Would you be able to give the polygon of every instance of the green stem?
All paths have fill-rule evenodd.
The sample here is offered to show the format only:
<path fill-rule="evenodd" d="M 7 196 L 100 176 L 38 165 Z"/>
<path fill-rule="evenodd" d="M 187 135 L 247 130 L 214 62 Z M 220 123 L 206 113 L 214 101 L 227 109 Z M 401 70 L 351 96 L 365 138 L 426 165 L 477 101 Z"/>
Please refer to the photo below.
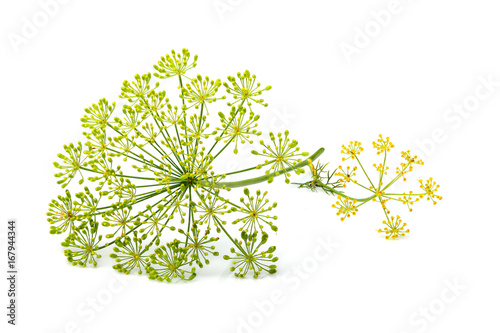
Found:
<path fill-rule="evenodd" d="M 190 232 L 191 224 L 192 219 L 194 225 L 194 216 L 192 206 L 191 204 L 192 200 L 192 194 L 191 187 L 189 187 L 189 208 L 188 225 L 186 233 L 186 238 L 185 245 L 183 246 L 187 247 L 188 240 L 189 240 L 188 236 Z"/>
<path fill-rule="evenodd" d="M 116 150 L 112 149 L 108 147 L 108 150 L 120 155 L 120 156 L 124 156 L 127 158 L 129 158 L 142 163 L 147 164 L 162 171 L 164 171 L 165 170 L 156 165 L 151 163 L 148 161 L 144 159 L 141 160 L 134 157 L 126 153 L 122 153 Z M 135 155 L 137 156 L 139 156 L 131 152 L 130 153 Z"/>
<path fill-rule="evenodd" d="M 230 138 L 227 143 L 213 158 L 214 161 L 227 147 L 228 146 L 230 145 L 232 141 L 235 136 L 233 136 L 232 138 L 231 136 L 231 140 Z"/>
<path fill-rule="evenodd" d="M 226 126 L 222 131 L 219 137 L 219 140 L 216 140 L 216 141 L 210 149 L 206 155 L 208 157 L 219 141 L 221 141 L 223 136 L 225 132 L 229 127 L 232 123 L 233 121 L 236 117 L 237 113 L 235 112 L 234 116 L 231 119 Z M 227 145 L 216 155 L 217 157 L 227 146 Z M 244 101 L 242 101 L 239 106 L 238 109 L 243 105 Z M 230 143 L 234 136 L 229 140 Z"/>
<path fill-rule="evenodd" d="M 371 200 L 377 196 L 375 195 L 373 195 L 369 197 L 360 199 L 345 195 L 344 193 L 338 191 L 333 188 L 326 185 L 320 182 L 321 183 L 319 183 L 322 188 L 326 189 L 330 192 L 334 193 L 350 200 L 354 200 L 358 202 L 363 202 L 361 203 L 367 202 Z"/>
<path fill-rule="evenodd" d="M 408 194 L 402 193 L 404 194 L 388 193 L 384 193 L 384 196 L 415 196 L 426 195 L 426 193 L 414 194 Z"/>
<path fill-rule="evenodd" d="M 185 102 L 182 91 L 183 87 L 182 79 L 181 75 L 178 75 L 180 87 L 181 93 L 181 97 L 183 105 L 184 106 L 185 106 Z M 185 137 L 187 141 L 187 127 L 186 112 L 184 112 L 184 127 Z M 189 145 L 186 145 L 186 152 L 188 156 L 189 154 Z M 183 107 L 183 111 L 185 111 L 184 109 Z M 182 127 L 181 128 L 182 130 Z"/>
<path fill-rule="evenodd" d="M 364 168 L 359 160 L 355 154 L 354 156 L 361 168 L 367 178 L 375 191 L 376 188 L 371 180 L 367 174 Z"/>
<path fill-rule="evenodd" d="M 170 220 L 168 218 L 166 222 L 165 222 L 160 230 L 155 236 L 144 249 L 141 253 L 141 255 L 146 252 L 153 243 L 158 239 L 162 232 L 165 228 Z M 186 189 L 184 189 L 181 194 L 180 191 L 167 202 L 167 205 L 176 200 L 183 197 L 186 191 Z M 165 212 L 160 218 L 163 218 L 163 216 L 167 215 L 170 208 L 168 208 Z M 171 207 L 174 208 L 176 207 Z M 150 218 L 146 219 L 147 220 Z"/>
<path fill-rule="evenodd" d="M 403 174 L 404 172 L 411 164 L 407 164 L 395 178 L 387 185 L 381 190 L 384 191 L 397 181 Z"/>
<path fill-rule="evenodd" d="M 214 220 L 222 230 L 223 230 L 226 235 L 237 248 L 241 251 L 246 254 L 246 250 L 245 252 L 244 249 L 231 237 L 224 227 L 223 228 L 222 221 L 216 216 L 214 216 Z"/>
<path fill-rule="evenodd" d="M 235 174 L 239 173 L 248 172 L 246 171 L 256 170 L 259 165 L 255 166 L 250 168 L 244 169 L 241 170 L 228 173 L 223 174 L 226 176 Z M 268 165 L 272 163 L 272 161 L 262 164 L 260 164 L 260 166 L 264 166 Z"/>
<path fill-rule="evenodd" d="M 161 164 L 164 164 L 164 162 L 160 160 L 153 155 L 151 154 L 146 150 L 140 146 L 139 145 L 135 145 L 135 147 L 139 148 L 141 150 L 157 161 Z M 122 136 L 124 136 L 130 143 L 134 143 L 128 139 L 128 136 L 119 131 L 109 124 L 108 125 L 109 127 Z"/>
<path fill-rule="evenodd" d="M 156 180 L 156 178 L 139 177 L 135 176 L 121 175 L 116 175 L 116 177 L 131 178 L 137 179 L 150 180 Z M 91 172 L 95 173 L 102 174 L 102 173 L 84 167 L 80 167 L 80 169 Z"/>
<path fill-rule="evenodd" d="M 380 200 L 381 206 L 387 219 L 387 222 L 390 227 L 393 228 L 391 221 L 388 215 L 380 197 L 378 197 L 379 202 Z"/>
<path fill-rule="evenodd" d="M 382 168 L 380 172 L 379 183 L 378 191 L 379 189 L 379 192 L 382 185 L 383 175 L 385 171 L 384 168 L 385 170 L 386 160 L 387 153 L 388 152 L 384 151 L 384 159 Z"/>
<path fill-rule="evenodd" d="M 223 201 L 239 209 L 245 209 L 240 206 L 228 200 Z M 209 193 L 210 193 L 216 197 L 218 197 L 222 199 L 224 199 L 220 197 L 220 196 L 209 189 L 208 188 L 204 188 L 202 189 Z M 200 195 L 196 189 L 196 191 L 199 197 Z"/>
<path fill-rule="evenodd" d="M 215 188 L 234 188 L 247 186 L 267 181 L 273 176 L 277 176 L 308 165 L 308 158 L 312 161 L 316 160 L 324 151 L 324 148 L 321 148 L 312 155 L 305 160 L 300 162 L 293 166 L 279 171 L 271 175 L 265 175 L 258 177 L 239 181 L 231 182 L 220 182 L 215 184 Z M 201 182 L 200 185 L 203 186 L 208 186 L 209 184 L 205 182 Z"/>
<path fill-rule="evenodd" d="M 198 125 L 198 131 L 201 132 L 202 119 L 203 117 L 204 107 L 205 103 L 202 103 L 201 106 L 200 117 Z M 194 155 L 192 156 L 196 156 L 197 154 L 198 147 L 199 141 L 199 136 L 196 140 L 194 148 Z M 194 169 L 194 162 L 192 165 L 192 169 Z M 193 170 L 189 170 L 192 172 L 193 172 Z"/>

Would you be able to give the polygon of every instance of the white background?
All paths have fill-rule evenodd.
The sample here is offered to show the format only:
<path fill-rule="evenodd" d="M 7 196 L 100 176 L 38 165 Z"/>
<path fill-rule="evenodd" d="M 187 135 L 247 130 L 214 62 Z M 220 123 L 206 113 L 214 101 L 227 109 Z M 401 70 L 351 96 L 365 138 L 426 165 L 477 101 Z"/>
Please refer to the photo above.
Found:
<path fill-rule="evenodd" d="M 380 28 L 371 13 L 392 8 L 389 0 L 327 1 L 201 0 L 181 1 L 62 1 L 46 23 L 40 1 L 2 1 L 0 9 L 1 35 L 1 173 L 0 212 L 2 244 L 1 266 L 5 268 L 5 221 L 16 217 L 19 227 L 19 325 L 7 332 L 74 332 L 145 331 L 150 329 L 219 332 L 298 332 L 304 330 L 327 332 L 499 332 L 499 301 L 498 238 L 500 229 L 495 195 L 500 184 L 498 161 L 500 82 L 499 6 L 496 1 L 401 0 L 386 26 Z M 434 177 L 441 186 L 442 201 L 435 206 L 423 201 L 410 213 L 402 206 L 391 206 L 392 213 L 401 215 L 413 231 L 403 240 L 387 241 L 374 231 L 382 226 L 383 212 L 375 203 L 364 205 L 357 216 L 341 223 L 332 208 L 333 198 L 288 186 L 280 180 L 252 188 L 266 189 L 277 206 L 279 233 L 273 238 L 280 261 L 277 275 L 239 280 L 229 273 L 229 263 L 219 257 L 192 282 L 167 284 L 132 275 L 118 280 L 108 258 L 96 269 L 74 268 L 66 262 L 60 243 L 63 239 L 49 234 L 45 214 L 50 200 L 63 192 L 56 184 L 52 163 L 65 144 L 82 140 L 79 120 L 84 108 L 104 97 L 116 101 L 122 81 L 149 70 L 163 54 L 186 47 L 200 56 L 195 73 L 223 78 L 249 68 L 263 84 L 274 86 L 264 97 L 270 105 L 263 113 L 262 127 L 280 129 L 288 128 L 304 150 L 312 152 L 321 147 L 327 148 L 322 160 L 336 167 L 340 162 L 340 146 L 358 139 L 366 149 L 361 158 L 372 172 L 372 163 L 380 163 L 370 144 L 381 132 L 395 143 L 391 171 L 397 166 L 401 149 L 419 150 L 425 162 L 400 189 L 418 189 L 417 178 Z M 6 280 L 1 281 L 2 333 L 6 325 Z M 32 36 L 23 35 L 23 26 L 34 21 L 40 26 Z M 448 109 L 465 102 L 472 111 L 460 114 Z M 328 241 L 338 244 L 331 254 L 318 247 Z M 364 46 L 358 31 L 374 28 Z M 349 44 L 358 51 L 348 58 L 341 49 Z M 487 90 L 480 79 L 498 82 Z M 475 106 L 477 91 L 488 95 Z M 88 302 L 96 297 L 98 310 L 92 310 Z M 11 38 L 26 38 L 16 47 Z M 269 304 L 276 293 L 281 295 L 277 303 Z M 449 284 L 460 284 L 458 290 L 451 290 Z M 244 167 L 246 155 L 238 157 Z M 226 6 L 223 12 L 214 5 Z"/>

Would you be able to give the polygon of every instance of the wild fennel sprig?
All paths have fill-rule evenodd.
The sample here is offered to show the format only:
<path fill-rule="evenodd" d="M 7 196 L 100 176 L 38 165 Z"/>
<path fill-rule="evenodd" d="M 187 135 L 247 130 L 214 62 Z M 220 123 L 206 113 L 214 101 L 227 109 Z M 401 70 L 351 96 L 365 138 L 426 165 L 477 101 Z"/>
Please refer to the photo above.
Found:
<path fill-rule="evenodd" d="M 399 203 L 405 205 L 411 213 L 414 203 L 425 198 L 435 204 L 443 197 L 435 193 L 440 187 L 431 177 L 426 181 L 419 179 L 420 191 L 411 191 L 400 193 L 389 193 L 389 188 L 399 180 L 407 181 L 406 175 L 412 171 L 415 166 L 425 164 L 416 156 L 411 155 L 410 151 L 402 151 L 401 156 L 403 160 L 397 168 L 393 177 L 388 182 L 384 180 L 388 174 L 389 167 L 386 165 L 388 152 L 395 147 L 388 137 L 384 138 L 380 135 L 372 144 L 378 155 L 384 156 L 382 163 L 372 165 L 376 170 L 376 177 L 370 177 L 358 157 L 364 150 L 359 141 L 352 141 L 347 145 L 342 145 L 341 155 L 343 153 L 342 161 L 354 160 L 357 165 L 344 167 L 340 165 L 334 172 L 325 171 L 326 165 L 318 162 L 315 167 L 310 159 L 308 163 L 311 174 L 312 180 L 299 184 L 299 187 L 313 190 L 322 189 L 325 193 L 337 196 L 337 201 L 331 206 L 337 210 L 337 214 L 342 221 L 356 214 L 361 206 L 371 201 L 379 202 L 383 211 L 385 218 L 382 223 L 385 227 L 377 229 L 379 233 L 385 234 L 385 239 L 394 239 L 406 236 L 410 231 L 399 215 L 392 216 L 388 207 L 388 203 Z M 341 189 L 349 185 L 358 187 L 368 192 L 368 197 L 358 198 L 345 194 Z M 363 185 L 358 179 L 359 174 L 365 177 L 368 183 Z M 338 177 L 335 181 L 331 180 L 334 176 Z"/>
<path fill-rule="evenodd" d="M 122 113 L 117 112 L 116 103 L 103 98 L 86 109 L 82 121 L 86 142 L 63 146 L 66 154 L 59 154 L 60 162 L 53 165 L 61 171 L 56 176 L 64 189 L 74 178 L 80 175 L 79 186 L 88 180 L 91 184 L 73 196 L 69 190 L 50 203 L 48 218 L 51 234 L 67 234 L 63 244 L 68 261 L 82 266 L 95 265 L 102 252 L 108 248 L 113 250 L 110 256 L 117 262 L 113 267 L 123 273 L 147 273 L 150 278 L 165 281 L 195 278 L 197 269 L 209 264 L 212 257 L 218 256 L 217 243 L 221 237 L 227 237 L 234 246 L 224 258 L 232 261 L 235 275 L 243 278 L 250 270 L 255 278 L 264 270 L 271 274 L 276 272 L 275 246 L 260 250 L 268 242 L 270 230 L 275 232 L 279 229 L 274 223 L 277 217 L 269 212 L 278 205 L 269 203 L 266 192 L 256 191 L 254 197 L 246 187 L 243 192 L 246 198 L 234 203 L 227 192 L 234 188 L 272 181 L 274 177 L 284 174 L 287 183 L 291 172 L 301 173 L 308 162 L 301 159 L 309 154 L 299 152 L 297 141 L 289 139 L 289 132 L 270 134 L 272 143 L 260 143 L 266 148 L 257 154 L 267 159 L 260 164 L 230 173 L 241 174 L 263 168 L 270 168 L 263 176 L 225 183 L 226 173 L 214 171 L 213 161 L 223 153 L 232 150 L 237 155 L 239 145 L 252 143 L 261 133 L 258 129 L 259 116 L 254 108 L 267 106 L 262 97 L 263 92 L 270 90 L 271 86 L 261 87 L 255 76 L 247 70 L 227 78 L 228 82 L 197 75 L 191 77 L 186 73 L 197 66 L 197 56 L 192 57 L 186 48 L 179 53 L 174 52 L 161 58 L 155 67 L 156 73 L 136 74 L 132 80 L 124 80 L 119 97 L 123 100 Z M 178 82 L 178 91 L 170 92 L 161 89 L 161 83 L 170 77 Z M 215 109 L 221 125 L 215 126 L 210 124 L 209 112 Z M 324 150 L 320 149 L 308 158 L 314 161 Z M 224 85 L 227 96 L 219 88 Z M 219 103 L 229 97 L 231 102 Z M 179 97 L 172 101 L 169 96 Z"/>

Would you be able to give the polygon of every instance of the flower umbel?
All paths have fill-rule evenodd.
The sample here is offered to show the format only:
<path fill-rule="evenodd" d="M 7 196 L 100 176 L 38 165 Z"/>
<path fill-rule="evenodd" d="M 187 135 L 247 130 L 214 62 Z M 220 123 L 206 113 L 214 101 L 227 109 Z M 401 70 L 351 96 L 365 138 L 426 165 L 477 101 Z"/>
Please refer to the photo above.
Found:
<path fill-rule="evenodd" d="M 424 190 L 425 194 L 420 195 L 420 198 L 423 198 L 424 195 L 427 196 L 427 200 L 431 200 L 435 206 L 436 203 L 437 205 L 437 200 L 442 200 L 442 196 L 436 195 L 435 192 L 439 189 L 440 185 L 438 185 L 435 181 L 434 182 L 432 177 L 425 182 L 425 184 L 424 185 L 423 180 L 419 179 L 420 187 L 420 188 Z"/>
<path fill-rule="evenodd" d="M 340 165 L 334 175 L 339 177 L 336 182 L 332 182 L 329 177 L 326 182 L 318 177 L 316 168 L 310 166 L 313 181 L 300 184 L 300 187 L 307 187 L 314 190 L 320 187 L 325 193 L 337 195 L 338 201 L 332 207 L 338 209 L 337 214 L 343 222 L 345 218 L 355 215 L 360 207 L 370 201 L 379 202 L 386 219 L 383 223 L 387 226 L 377 231 L 386 233 L 386 239 L 394 239 L 403 237 L 410 232 L 399 216 L 389 218 L 389 204 L 398 202 L 406 206 L 412 213 L 414 203 L 425 197 L 434 204 L 443 198 L 435 193 L 440 187 L 431 177 L 428 181 L 419 180 L 420 187 L 424 192 L 417 193 L 413 191 L 398 193 L 392 193 L 388 189 L 401 179 L 406 182 L 406 175 L 413 171 L 413 165 L 424 165 L 423 161 L 409 151 L 402 151 L 400 156 L 404 159 L 397 168 L 394 175 L 390 175 L 387 163 L 388 154 L 395 145 L 389 141 L 389 137 L 384 138 L 381 134 L 373 144 L 377 154 L 383 156 L 383 162 L 373 164 L 377 173 L 375 177 L 370 177 L 358 157 L 363 150 L 359 141 L 351 141 L 348 146 L 342 145 L 341 153 L 348 157 L 341 157 L 343 161 L 354 159 L 358 165 L 352 168 L 349 166 L 345 169 Z M 368 196 L 361 198 L 355 198 L 337 190 L 341 186 L 345 189 L 349 184 L 368 192 Z M 364 184 L 360 181 L 353 179 L 356 170 L 363 173 L 368 183 Z M 383 180 L 389 176 L 393 177 L 388 181 Z"/>
<path fill-rule="evenodd" d="M 357 201 L 355 200 L 350 200 L 349 198 L 343 197 L 339 195 L 337 198 L 340 199 L 336 202 L 337 203 L 332 205 L 332 207 L 338 209 L 337 215 L 340 216 L 341 221 L 344 221 L 346 217 L 351 217 L 351 215 L 355 215 L 358 210 L 356 205 Z"/>
<path fill-rule="evenodd" d="M 379 234 L 380 233 L 384 233 L 386 234 L 385 238 L 387 239 L 392 238 L 390 239 L 395 239 L 399 237 L 404 237 L 406 234 L 410 232 L 410 230 L 405 228 L 407 224 L 402 222 L 400 216 L 396 216 L 396 218 L 392 215 L 389 221 L 383 221 L 383 224 L 387 226 L 382 230 L 383 229 L 378 229 Z"/>
<path fill-rule="evenodd" d="M 237 103 L 243 104 L 244 102 L 250 107 L 253 102 L 260 104 L 264 106 L 268 106 L 262 98 L 256 98 L 259 96 L 265 91 L 271 89 L 271 86 L 267 86 L 267 87 L 263 89 L 259 89 L 261 85 L 260 83 L 256 81 L 256 76 L 251 74 L 247 69 L 243 74 L 237 72 L 237 78 L 230 76 L 227 77 L 229 83 L 223 83 L 226 88 L 226 92 L 232 95 L 235 100 L 233 103 L 227 103 L 230 105 Z"/>
<path fill-rule="evenodd" d="M 380 133 L 379 137 L 376 142 L 374 140 L 373 145 L 373 146 L 377 151 L 377 155 L 379 155 L 383 153 L 391 151 L 390 150 L 390 149 L 395 147 L 394 144 L 389 141 L 389 137 L 388 137 L 384 140 L 381 134 Z"/>
<path fill-rule="evenodd" d="M 143 251 L 142 240 L 141 238 L 138 238 L 138 234 L 135 230 L 132 238 L 128 236 L 116 241 L 115 243 L 117 246 L 113 248 L 114 253 L 109 256 L 114 259 L 118 263 L 112 267 L 118 270 L 118 271 L 127 274 L 129 274 L 133 269 L 138 268 L 138 274 L 142 274 L 146 267 L 149 267 L 150 263 L 149 257 L 145 255 Z"/>
<path fill-rule="evenodd" d="M 122 101 L 121 112 L 117 112 L 117 103 L 103 99 L 86 109 L 81 120 L 87 142 L 64 145 L 65 154 L 58 155 L 62 162 L 56 163 L 58 183 L 66 188 L 77 175 L 81 177 L 78 184 L 72 183 L 76 189 L 86 180 L 91 183 L 72 196 L 69 190 L 50 202 L 47 215 L 51 234 L 67 234 L 63 244 L 68 261 L 83 266 L 96 265 L 102 250 L 109 247 L 113 249 L 111 256 L 117 263 L 112 267 L 123 273 L 147 273 L 149 278 L 168 282 L 178 279 L 190 280 L 197 276 L 196 269 L 203 268 L 219 255 L 217 248 L 219 239 L 224 237 L 233 244 L 234 263 L 238 276 L 243 277 L 250 270 L 256 278 L 262 271 L 276 273 L 274 245 L 263 251 L 259 248 L 269 240 L 268 232 L 279 230 L 273 222 L 278 218 L 269 212 L 277 206 L 270 203 L 267 192 L 256 191 L 254 196 L 245 188 L 245 198 L 239 202 L 230 196 L 231 189 L 270 181 L 283 173 L 288 183 L 292 172 L 301 173 L 303 167 L 315 160 L 325 149 L 320 149 L 309 157 L 311 162 L 301 160 L 307 153 L 300 152 L 297 141 L 288 138 L 289 132 L 270 135 L 272 144 L 261 143 L 266 149 L 260 154 L 267 159 L 259 164 L 228 173 L 216 171 L 215 160 L 225 152 L 238 153 L 238 145 L 253 143 L 253 138 L 261 135 L 257 122 L 260 117 L 258 108 L 267 106 L 261 95 L 272 87 L 262 88 L 256 77 L 247 70 L 228 77 L 227 83 L 198 74 L 192 76 L 187 73 L 197 65 L 197 56 L 192 57 L 186 48 L 179 53 L 173 51 L 160 59 L 155 67 L 155 73 L 138 74 L 123 83 L 119 97 Z M 270 168 L 265 174 L 259 177 L 230 182 L 224 180 L 229 175 L 238 175 L 259 170 L 264 167 Z M 160 82 L 171 77 L 178 86 L 178 91 L 163 91 Z M 210 126 L 210 112 L 215 108 L 221 126 Z M 234 101 L 230 103 L 219 103 L 231 95 Z M 239 233 L 243 236 L 241 242 L 233 236 Z M 171 100 L 169 96 L 179 97 L 177 101 Z M 220 88 L 223 84 L 228 95 Z M 233 143 L 235 148 L 227 149 Z"/>
<path fill-rule="evenodd" d="M 186 49 L 182 49 L 182 55 L 174 50 L 171 51 L 171 55 L 167 54 L 165 57 L 161 57 L 161 61 L 158 61 L 158 65 L 154 65 L 154 67 L 157 72 L 153 74 L 158 78 L 163 79 L 178 76 L 184 76 L 187 71 L 197 66 L 196 60 L 197 62 L 198 57 L 196 54 L 194 57 L 193 62 L 189 63 L 190 57 L 190 52 Z"/>
<path fill-rule="evenodd" d="M 343 156 L 342 161 L 344 161 L 350 158 L 355 159 L 357 154 L 358 155 L 364 150 L 361 146 L 361 143 L 357 141 L 351 141 L 349 145 L 348 146 L 342 145 L 342 148 L 341 153 L 346 155 L 349 157 L 344 157 Z"/>
<path fill-rule="evenodd" d="M 97 265 L 97 259 L 102 257 L 97 252 L 99 249 L 98 243 L 102 240 L 102 235 L 97 235 L 98 223 L 91 221 L 82 223 L 80 226 L 73 228 L 73 232 L 69 234 L 65 241 L 60 244 L 68 249 L 64 251 L 68 261 L 75 265 L 79 265 L 85 267 L 89 264 L 95 266 Z"/>
<path fill-rule="evenodd" d="M 263 233 L 260 242 L 257 244 L 257 237 L 258 233 L 257 231 L 251 234 L 246 233 L 246 231 L 242 231 L 241 236 L 243 240 L 238 242 L 237 249 L 231 248 L 232 256 L 226 255 L 225 254 L 224 259 L 232 261 L 233 266 L 231 269 L 237 277 L 245 277 L 249 271 L 253 271 L 253 277 L 256 278 L 260 275 L 262 271 L 266 271 L 270 274 L 276 273 L 276 267 L 273 263 L 277 261 L 279 257 L 274 257 L 273 252 L 277 249 L 273 246 L 269 247 L 266 251 L 259 251 L 259 248 L 267 242 L 268 237 L 267 233 Z"/>
<path fill-rule="evenodd" d="M 266 144 L 261 139 L 260 144 L 265 148 L 260 152 L 253 150 L 253 154 L 270 158 L 265 160 L 263 165 L 259 165 L 259 167 L 270 165 L 270 169 L 265 172 L 269 177 L 269 182 L 271 182 L 274 177 L 284 173 L 286 183 L 290 182 L 289 178 L 291 174 L 286 169 L 295 169 L 295 174 L 300 174 L 303 170 L 295 166 L 302 161 L 301 156 L 304 157 L 310 155 L 306 152 L 300 153 L 297 140 L 291 140 L 288 138 L 289 132 L 285 130 L 284 135 L 278 132 L 277 137 L 271 132 L 269 134 L 272 144 Z"/>
<path fill-rule="evenodd" d="M 267 224 L 273 231 L 277 231 L 278 227 L 273 224 L 272 220 L 276 220 L 278 216 L 270 216 L 268 213 L 277 206 L 277 202 L 269 206 L 269 200 L 265 198 L 268 194 L 266 190 L 263 194 L 259 189 L 256 193 L 256 197 L 250 195 L 249 189 L 245 188 L 244 193 L 248 200 L 246 203 L 244 197 L 239 200 L 245 205 L 239 209 L 245 216 L 234 221 L 233 224 L 240 223 L 244 225 L 238 230 L 245 230 L 246 232 L 251 234 L 255 232 L 264 229 L 264 224 Z"/>

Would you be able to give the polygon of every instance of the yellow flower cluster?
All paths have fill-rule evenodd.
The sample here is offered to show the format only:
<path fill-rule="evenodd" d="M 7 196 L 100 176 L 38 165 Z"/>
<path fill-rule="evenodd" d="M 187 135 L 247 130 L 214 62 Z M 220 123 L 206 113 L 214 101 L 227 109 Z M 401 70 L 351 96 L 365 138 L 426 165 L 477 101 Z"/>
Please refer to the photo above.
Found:
<path fill-rule="evenodd" d="M 395 239 L 399 237 L 404 237 L 408 232 L 409 234 L 410 230 L 404 228 L 408 225 L 407 224 L 402 222 L 400 216 L 396 216 L 396 218 L 392 215 L 390 221 L 383 221 L 383 224 L 387 226 L 383 229 L 379 229 L 378 232 L 382 234 L 382 232 L 386 234 L 385 238 L 388 239 L 390 238 Z"/>
<path fill-rule="evenodd" d="M 427 197 L 427 200 L 431 200 L 435 205 L 437 203 L 436 199 L 441 200 L 442 200 L 442 196 L 436 195 L 435 192 L 439 189 L 440 185 L 438 185 L 435 181 L 434 182 L 432 177 L 427 180 L 425 184 L 424 185 L 423 180 L 419 179 L 420 187 L 420 188 L 424 190 Z M 423 198 L 424 195 L 421 195 L 420 198 Z"/>
<path fill-rule="evenodd" d="M 350 158 L 355 159 L 357 154 L 358 155 L 364 150 L 361 146 L 361 143 L 357 141 L 351 141 L 349 145 L 348 146 L 342 145 L 342 149 L 340 153 L 345 154 L 349 157 L 346 158 L 344 157 L 343 156 L 342 161 L 344 161 Z"/>
<path fill-rule="evenodd" d="M 380 162 L 377 166 L 377 164 L 373 164 L 373 167 L 375 167 L 377 171 L 383 173 L 385 175 L 387 175 L 387 169 L 388 171 L 389 167 L 387 167 L 381 163 Z"/>
<path fill-rule="evenodd" d="M 343 215 L 340 217 L 341 221 L 344 221 L 346 217 L 351 217 L 351 213 L 353 216 L 357 214 L 358 209 L 356 206 L 357 201 L 355 200 L 351 200 L 348 198 L 343 197 L 339 195 L 337 198 L 339 199 L 336 204 L 333 204 L 332 207 L 338 209 L 337 216 Z"/>
<path fill-rule="evenodd" d="M 351 141 L 348 146 L 342 145 L 341 153 L 347 155 L 341 160 L 355 159 L 358 166 L 344 168 L 340 165 L 334 175 L 340 178 L 334 183 L 329 181 L 325 184 L 321 183 L 321 177 L 315 174 L 315 187 L 321 187 L 325 192 L 337 195 L 338 201 L 332 207 L 338 209 L 337 214 L 343 222 L 347 217 L 354 216 L 358 211 L 359 207 L 370 201 L 375 201 L 379 202 L 386 218 L 383 223 L 385 227 L 377 231 L 385 233 L 387 239 L 394 239 L 405 236 L 410 231 L 402 221 L 401 216 L 389 217 L 390 212 L 388 207 L 389 203 L 398 202 L 406 206 L 412 212 L 414 203 L 425 197 L 434 204 L 443 197 L 435 193 L 441 187 L 430 177 L 426 182 L 419 180 L 421 192 L 417 194 L 413 191 L 398 193 L 392 193 L 388 189 L 400 179 L 406 180 L 406 175 L 413 171 L 414 165 L 424 165 L 423 161 L 416 156 L 412 155 L 409 150 L 400 152 L 403 160 L 392 175 L 388 172 L 389 168 L 386 164 L 388 152 L 395 147 L 388 137 L 384 138 L 381 134 L 372 144 L 378 155 L 383 155 L 383 162 L 372 164 L 378 174 L 374 177 L 369 176 L 358 157 L 363 150 L 359 141 Z M 364 198 L 355 198 L 337 190 L 338 187 L 346 188 L 348 183 L 352 183 L 368 191 L 368 196 Z M 359 167 L 369 183 L 365 185 L 353 179 Z M 383 180 L 388 176 L 393 178 L 387 181 Z"/>
<path fill-rule="evenodd" d="M 376 142 L 374 141 L 373 143 L 373 147 L 377 150 L 377 154 L 380 155 L 380 154 L 385 152 L 389 152 L 391 148 L 394 148 L 394 144 L 389 141 L 389 137 L 385 138 L 387 139 L 385 141 L 380 133 L 379 137 Z"/>
<path fill-rule="evenodd" d="M 355 165 L 352 169 L 352 171 L 350 166 L 347 167 L 346 171 L 343 170 L 341 165 L 338 169 L 341 171 L 335 173 L 335 177 L 336 176 L 342 177 L 338 180 L 344 185 L 341 185 L 345 188 L 350 181 L 353 181 L 355 183 L 358 182 L 352 178 L 356 176 L 356 172 L 357 168 Z"/>

